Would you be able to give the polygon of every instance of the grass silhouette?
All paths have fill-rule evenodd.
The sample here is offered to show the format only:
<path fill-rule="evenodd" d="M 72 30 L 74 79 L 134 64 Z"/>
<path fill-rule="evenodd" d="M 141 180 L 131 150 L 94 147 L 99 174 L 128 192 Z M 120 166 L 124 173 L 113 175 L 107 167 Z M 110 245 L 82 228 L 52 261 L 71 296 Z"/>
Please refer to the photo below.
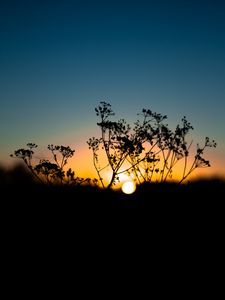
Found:
<path fill-rule="evenodd" d="M 175 182 L 168 182 L 158 183 L 154 182 L 150 183 L 143 183 L 139 185 L 134 193 L 129 195 L 123 193 L 120 189 L 116 190 L 110 189 L 104 189 L 90 184 L 74 186 L 57 184 L 53 185 L 49 185 L 41 184 L 32 177 L 29 172 L 22 164 L 18 164 L 13 168 L 8 170 L 1 167 L 0 170 L 0 182 L 1 190 L 5 192 L 3 199 L 11 197 L 20 201 L 27 200 L 31 201 L 37 200 L 41 202 L 46 200 L 50 201 L 71 202 L 85 206 L 85 205 L 93 207 L 94 205 L 111 206 L 113 205 L 124 206 L 129 203 L 137 207 L 143 204 L 146 206 L 159 202 L 167 203 L 198 202 L 208 201 L 212 202 L 223 198 L 223 194 L 225 189 L 225 181 L 220 178 L 200 179 L 189 182 L 185 184 L 179 184 Z"/>

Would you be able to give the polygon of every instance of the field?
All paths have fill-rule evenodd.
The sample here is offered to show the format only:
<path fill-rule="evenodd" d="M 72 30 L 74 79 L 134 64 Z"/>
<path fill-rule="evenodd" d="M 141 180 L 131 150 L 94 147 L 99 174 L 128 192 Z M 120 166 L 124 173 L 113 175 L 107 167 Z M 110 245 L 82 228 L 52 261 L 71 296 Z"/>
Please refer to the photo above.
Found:
<path fill-rule="evenodd" d="M 35 214 L 44 214 L 50 211 L 55 211 L 56 214 L 61 214 L 61 217 L 66 217 L 66 214 L 79 217 L 84 216 L 96 216 L 100 217 L 124 215 L 137 216 L 142 214 L 155 219 L 185 216 L 185 217 L 198 215 L 200 217 L 209 215 L 214 218 L 216 214 L 220 214 L 223 212 L 222 205 L 224 201 L 225 182 L 221 179 L 215 178 L 208 180 L 200 180 L 180 185 L 175 183 L 153 184 L 143 184 L 137 187 L 136 191 L 130 195 L 126 195 L 120 190 L 103 190 L 93 186 L 48 186 L 35 183 L 32 179 L 30 175 L 25 172 L 23 168 L 18 167 L 8 172 L 0 170 L 0 181 L 2 193 L 1 203 L 23 212 L 27 212 Z"/>

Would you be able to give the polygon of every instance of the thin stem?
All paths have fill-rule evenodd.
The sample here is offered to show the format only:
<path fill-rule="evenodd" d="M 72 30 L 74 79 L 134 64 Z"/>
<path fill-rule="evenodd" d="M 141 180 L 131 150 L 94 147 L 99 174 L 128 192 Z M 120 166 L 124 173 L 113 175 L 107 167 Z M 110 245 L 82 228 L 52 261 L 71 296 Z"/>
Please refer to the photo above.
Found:
<path fill-rule="evenodd" d="M 102 185 L 103 188 L 105 188 L 103 181 L 103 180 L 100 173 L 102 171 L 100 170 L 99 170 L 97 165 L 96 162 L 96 157 L 97 155 L 93 149 L 93 163 L 97 173 L 100 181 Z"/>

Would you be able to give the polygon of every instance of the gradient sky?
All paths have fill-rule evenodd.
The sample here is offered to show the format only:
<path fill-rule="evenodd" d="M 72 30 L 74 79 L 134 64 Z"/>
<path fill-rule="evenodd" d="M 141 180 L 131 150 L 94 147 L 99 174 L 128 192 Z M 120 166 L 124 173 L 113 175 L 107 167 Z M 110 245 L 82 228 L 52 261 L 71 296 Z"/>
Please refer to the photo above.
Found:
<path fill-rule="evenodd" d="M 218 141 L 218 147 L 205 156 L 213 164 L 207 173 L 225 175 L 225 2 L 216 0 L 174 1 L 163 0 L 151 1 L 70 1 L 26 0 L 14 1 L 8 0 L 0 3 L 0 164 L 12 161 L 9 156 L 14 150 L 25 146 L 27 142 L 36 142 L 42 151 L 49 143 L 68 145 L 76 149 L 75 161 L 78 173 L 91 169 L 91 153 L 86 142 L 89 138 L 98 134 L 97 121 L 94 109 L 101 100 L 110 102 L 118 117 L 134 121 L 138 112 L 144 107 L 168 116 L 168 122 L 173 128 L 185 114 L 194 127 L 194 141 L 204 142 L 204 137 L 208 136 Z"/>

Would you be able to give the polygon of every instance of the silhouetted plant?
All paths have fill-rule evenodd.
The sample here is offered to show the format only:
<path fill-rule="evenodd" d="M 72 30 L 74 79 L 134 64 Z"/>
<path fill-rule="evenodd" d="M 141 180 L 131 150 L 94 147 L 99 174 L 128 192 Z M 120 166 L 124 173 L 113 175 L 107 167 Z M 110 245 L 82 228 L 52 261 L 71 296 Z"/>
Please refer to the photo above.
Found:
<path fill-rule="evenodd" d="M 207 147 L 217 147 L 214 140 L 210 141 L 208 137 L 206 137 L 204 146 L 202 148 L 197 144 L 196 154 L 191 164 L 188 160 L 190 155 L 190 149 L 193 142 L 187 143 L 187 135 L 193 128 L 184 116 L 180 124 L 176 126 L 175 130 L 170 129 L 164 122 L 168 116 L 156 113 L 144 108 L 140 114 L 141 120 L 138 119 L 134 124 L 133 128 L 123 119 L 116 121 L 111 121 L 109 118 L 115 115 L 109 103 L 104 102 L 100 102 L 100 105 L 94 110 L 101 121 L 97 123 L 101 130 L 101 136 L 98 138 L 92 137 L 87 142 L 93 154 L 93 162 L 102 186 L 105 187 L 105 183 L 102 175 L 106 168 L 110 168 L 111 172 L 111 178 L 107 187 L 109 188 L 119 180 L 119 174 L 126 173 L 135 177 L 139 183 L 155 181 L 164 182 L 171 178 L 173 170 L 177 163 L 183 160 L 182 173 L 178 183 L 182 183 L 195 169 L 205 167 L 210 167 L 209 161 L 203 158 L 203 153 Z M 102 166 L 100 159 L 100 153 L 101 149 L 105 154 L 107 162 Z"/>
<path fill-rule="evenodd" d="M 52 153 L 53 163 L 46 159 L 41 159 L 36 165 L 33 161 L 34 149 L 38 147 L 35 143 L 27 143 L 27 149 L 19 149 L 9 156 L 16 158 L 22 159 L 33 175 L 38 180 L 42 183 L 53 184 L 63 184 L 80 185 L 84 183 L 90 183 L 92 179 L 86 178 L 76 177 L 74 172 L 70 167 L 66 172 L 64 169 L 68 162 L 69 158 L 73 157 L 75 150 L 73 150 L 68 146 L 48 145 L 48 150 Z M 96 184 L 96 182 L 93 183 Z"/>

